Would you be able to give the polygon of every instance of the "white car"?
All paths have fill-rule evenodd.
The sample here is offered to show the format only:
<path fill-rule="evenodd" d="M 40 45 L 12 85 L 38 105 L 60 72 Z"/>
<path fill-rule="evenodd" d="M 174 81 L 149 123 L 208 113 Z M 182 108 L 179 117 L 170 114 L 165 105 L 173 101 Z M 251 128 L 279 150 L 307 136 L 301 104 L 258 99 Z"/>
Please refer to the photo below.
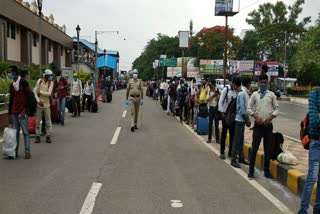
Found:
<path fill-rule="evenodd" d="M 216 82 L 216 87 L 219 91 L 221 94 L 222 89 L 223 91 L 224 85 L 224 79 L 217 79 L 215 80 Z M 229 79 L 228 81 L 226 78 L 225 82 L 226 80 L 226 85 L 224 86 L 230 87 Z"/>

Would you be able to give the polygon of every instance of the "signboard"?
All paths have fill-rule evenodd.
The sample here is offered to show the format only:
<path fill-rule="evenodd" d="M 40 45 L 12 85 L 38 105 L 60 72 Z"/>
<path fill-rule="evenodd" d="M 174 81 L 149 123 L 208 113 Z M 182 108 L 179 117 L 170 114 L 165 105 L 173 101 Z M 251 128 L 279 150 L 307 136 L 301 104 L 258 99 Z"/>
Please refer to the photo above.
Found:
<path fill-rule="evenodd" d="M 177 59 L 175 58 L 160 58 L 160 66 L 172 67 L 176 67 L 177 65 Z"/>
<path fill-rule="evenodd" d="M 243 76 L 243 75 L 247 76 L 251 76 L 253 75 L 254 65 L 254 61 L 252 60 L 231 60 L 229 61 L 229 65 L 228 69 L 230 75 L 235 74 Z"/>
<path fill-rule="evenodd" d="M 159 60 L 155 60 L 155 62 L 154 62 L 157 68 L 158 66 L 159 68 Z"/>
<path fill-rule="evenodd" d="M 182 48 L 188 48 L 189 46 L 189 31 L 179 31 L 179 47 Z"/>
<path fill-rule="evenodd" d="M 200 60 L 200 73 L 207 74 L 211 74 L 222 75 L 223 73 L 223 60 Z"/>
<path fill-rule="evenodd" d="M 190 78 L 195 78 L 199 76 L 199 70 L 200 70 L 199 68 L 194 66 L 195 64 L 196 58 L 188 58 L 187 63 L 187 77 Z"/>
<path fill-rule="evenodd" d="M 233 10 L 233 0 L 216 0 L 215 7 L 215 15 L 218 15 L 220 11 L 221 12 L 232 12 Z"/>
<path fill-rule="evenodd" d="M 262 65 L 266 64 L 268 67 L 268 74 L 272 77 L 278 77 L 279 73 L 279 62 L 275 61 L 255 61 L 255 76 L 260 76 L 262 69 Z"/>
<path fill-rule="evenodd" d="M 181 67 L 167 67 L 167 77 L 172 77 L 176 76 L 177 77 L 181 77 L 182 75 L 182 71 Z"/>

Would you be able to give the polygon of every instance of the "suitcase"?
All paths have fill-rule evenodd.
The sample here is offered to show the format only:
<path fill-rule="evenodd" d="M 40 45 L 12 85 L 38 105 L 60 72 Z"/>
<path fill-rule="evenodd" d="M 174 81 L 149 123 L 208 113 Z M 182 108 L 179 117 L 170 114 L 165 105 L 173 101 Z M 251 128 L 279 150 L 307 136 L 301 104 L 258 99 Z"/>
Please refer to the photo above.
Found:
<path fill-rule="evenodd" d="M 107 101 L 109 104 L 112 100 L 112 93 L 107 93 Z"/>
<path fill-rule="evenodd" d="M 273 160 L 277 160 L 278 155 L 283 152 L 283 151 L 280 146 L 284 142 L 284 138 L 282 134 L 277 132 L 272 134 L 270 150 L 271 150 L 271 153 L 270 158 Z"/>
<path fill-rule="evenodd" d="M 98 110 L 98 106 L 97 102 L 92 102 L 91 108 L 91 112 L 96 113 Z"/>
<path fill-rule="evenodd" d="M 51 102 L 50 108 L 51 114 L 51 122 L 54 123 L 58 123 L 60 122 L 59 117 L 57 105 L 57 101 L 56 99 L 52 99 Z"/>
<path fill-rule="evenodd" d="M 168 98 L 166 95 L 163 99 L 161 104 L 164 111 L 165 110 L 166 111 L 167 110 Z"/>
<path fill-rule="evenodd" d="M 207 135 L 208 133 L 208 117 L 204 118 L 202 117 L 198 117 L 197 126 L 197 134 L 200 135 Z"/>
<path fill-rule="evenodd" d="M 34 117 L 28 117 L 28 128 L 29 134 L 36 134 L 36 118 Z"/>
<path fill-rule="evenodd" d="M 69 113 L 73 113 L 74 112 L 73 105 L 73 100 L 71 96 L 68 100 L 67 98 L 66 104 L 66 108 L 67 108 Z"/>

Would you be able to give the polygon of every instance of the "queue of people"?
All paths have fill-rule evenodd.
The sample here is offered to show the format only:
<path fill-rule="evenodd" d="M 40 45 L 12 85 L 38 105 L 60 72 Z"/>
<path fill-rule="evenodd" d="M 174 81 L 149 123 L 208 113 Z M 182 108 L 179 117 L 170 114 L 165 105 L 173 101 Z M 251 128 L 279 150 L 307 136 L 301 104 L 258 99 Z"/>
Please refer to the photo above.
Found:
<path fill-rule="evenodd" d="M 251 94 L 250 89 L 251 79 L 246 77 L 244 78 L 234 77 L 229 86 L 224 87 L 221 91 L 216 88 L 215 80 L 203 79 L 200 83 L 195 80 L 187 81 L 183 79 L 174 78 L 165 86 L 166 81 L 159 82 L 161 96 L 160 101 L 163 108 L 168 114 L 179 117 L 181 123 L 185 123 L 189 125 L 199 134 L 203 134 L 208 135 L 207 143 L 212 143 L 213 138 L 220 147 L 220 158 L 225 161 L 226 139 L 229 132 L 229 141 L 228 156 L 233 167 L 240 168 L 242 164 L 249 165 L 248 179 L 254 179 L 255 157 L 262 139 L 264 146 L 264 176 L 267 178 L 272 178 L 270 171 L 270 141 L 272 137 L 273 129 L 272 121 L 279 113 L 279 106 L 277 100 L 276 95 L 267 89 L 268 77 L 265 73 L 259 77 L 259 90 Z M 252 149 L 249 162 L 245 159 L 243 149 L 245 127 L 249 127 L 253 130 Z M 254 118 L 254 124 L 251 128 L 251 122 L 250 118 Z M 158 82 L 152 81 L 148 86 Z"/>
<path fill-rule="evenodd" d="M 30 140 L 30 134 L 35 134 L 36 136 L 34 143 L 41 143 L 41 136 L 45 135 L 45 139 L 46 143 L 52 143 L 51 135 L 52 131 L 52 123 L 55 122 L 60 123 L 61 127 L 65 125 L 65 108 L 67 107 L 69 112 L 73 113 L 72 117 L 80 117 L 81 113 L 85 110 L 85 106 L 90 111 L 92 105 L 95 101 L 95 89 L 92 80 L 88 80 L 83 89 L 82 83 L 78 78 L 77 73 L 74 73 L 74 77 L 70 84 L 67 79 L 61 76 L 61 71 L 57 71 L 55 80 L 53 80 L 53 72 L 47 68 L 43 73 L 43 77 L 38 80 L 32 91 L 26 77 L 26 71 L 21 70 L 16 66 L 11 66 L 8 70 L 8 76 L 12 81 L 9 92 L 10 96 L 9 100 L 8 117 L 9 122 L 16 131 L 16 139 L 17 145 L 15 151 L 15 158 L 19 156 L 19 149 L 20 131 L 21 129 L 24 137 L 25 159 L 31 159 Z M 70 93 L 71 97 L 69 100 L 66 95 Z M 80 104 L 80 98 L 82 98 L 82 107 Z M 30 133 L 31 130 L 35 130 L 34 133 Z M 30 127 L 34 125 L 36 127 Z"/>

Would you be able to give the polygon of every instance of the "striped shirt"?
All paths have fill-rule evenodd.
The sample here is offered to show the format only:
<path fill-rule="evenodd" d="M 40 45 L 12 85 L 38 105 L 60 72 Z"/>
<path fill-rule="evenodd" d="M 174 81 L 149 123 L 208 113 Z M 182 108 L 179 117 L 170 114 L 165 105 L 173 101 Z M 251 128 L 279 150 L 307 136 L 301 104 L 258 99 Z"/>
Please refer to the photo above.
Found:
<path fill-rule="evenodd" d="M 311 91 L 309 95 L 309 125 L 308 123 L 309 130 L 309 134 L 312 140 L 313 139 L 320 139 L 320 120 L 319 116 L 320 108 L 320 88 L 317 89 L 312 91 Z"/>

